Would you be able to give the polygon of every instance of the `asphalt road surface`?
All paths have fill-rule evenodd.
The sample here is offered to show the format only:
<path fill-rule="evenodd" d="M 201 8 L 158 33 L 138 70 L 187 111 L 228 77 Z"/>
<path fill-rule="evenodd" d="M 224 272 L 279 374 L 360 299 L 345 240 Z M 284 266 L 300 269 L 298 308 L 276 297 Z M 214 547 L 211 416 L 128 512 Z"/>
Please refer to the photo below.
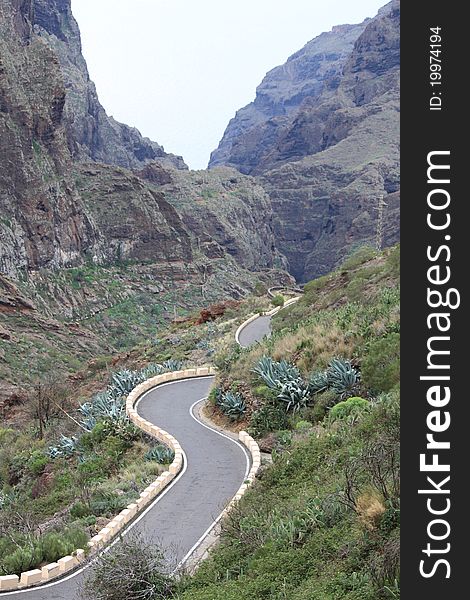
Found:
<path fill-rule="evenodd" d="M 246 348 L 263 339 L 263 337 L 271 335 L 271 316 L 260 316 L 245 326 L 239 333 L 239 343 L 242 347 Z"/>
<path fill-rule="evenodd" d="M 213 377 L 205 377 L 168 383 L 149 391 L 138 403 L 137 410 L 142 416 L 175 436 L 180 443 L 186 456 L 185 470 L 154 502 L 135 523 L 133 529 L 143 532 L 147 540 L 160 543 L 164 548 L 168 548 L 175 562 L 182 561 L 207 532 L 226 505 L 236 493 L 246 477 L 249 464 L 248 454 L 241 444 L 204 426 L 192 416 L 192 407 L 207 396 Z M 21 600 L 79 600 L 81 586 L 93 567 L 89 567 L 54 583 L 28 590 L 2 593 L 0 599 L 21 596 Z"/>

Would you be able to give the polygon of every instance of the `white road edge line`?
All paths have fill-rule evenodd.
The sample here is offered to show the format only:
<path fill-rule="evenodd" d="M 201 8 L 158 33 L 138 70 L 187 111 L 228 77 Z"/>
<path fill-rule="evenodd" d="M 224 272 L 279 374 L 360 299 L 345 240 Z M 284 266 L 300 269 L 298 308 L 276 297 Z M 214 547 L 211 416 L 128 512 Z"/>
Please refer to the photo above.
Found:
<path fill-rule="evenodd" d="M 50 583 L 14 591 L 0 593 L 0 598 L 20 594 L 26 594 L 36 592 L 40 590 L 50 588 L 63 583 L 79 575 L 92 566 L 98 557 L 106 553 L 123 537 L 129 533 L 152 508 L 166 495 L 185 473 L 188 466 L 188 462 L 186 454 L 182 448 L 184 463 L 183 469 L 177 476 L 158 496 L 146 509 L 123 530 L 121 534 L 114 539 L 112 543 L 108 545 L 99 552 L 98 555 L 85 565 L 67 576 Z M 248 477 L 250 461 L 248 453 L 244 446 L 239 442 L 203 423 L 194 416 L 193 409 L 197 404 L 208 398 L 202 398 L 194 403 L 189 410 L 191 417 L 202 426 L 233 442 L 241 447 L 247 459 L 247 468 L 244 479 Z M 223 515 L 223 511 L 208 529 L 172 572 L 173 574 L 186 562 L 191 555 L 202 543 L 207 536 L 221 519 Z M 177 383 L 191 379 L 199 379 L 212 378 L 215 376 L 208 376 L 189 378 L 167 382 L 155 387 L 161 387 Z M 140 402 L 148 393 L 152 392 L 155 388 L 153 388 L 143 393 L 135 405 L 136 410 Z"/>

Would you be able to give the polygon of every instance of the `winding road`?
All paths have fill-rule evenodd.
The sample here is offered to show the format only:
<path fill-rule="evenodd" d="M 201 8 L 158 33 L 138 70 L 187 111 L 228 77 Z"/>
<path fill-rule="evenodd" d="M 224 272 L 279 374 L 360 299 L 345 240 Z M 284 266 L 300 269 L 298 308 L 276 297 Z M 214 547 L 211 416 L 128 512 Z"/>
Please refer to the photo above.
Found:
<path fill-rule="evenodd" d="M 238 338 L 238 342 L 243 348 L 247 348 L 257 342 L 262 340 L 265 336 L 269 336 L 271 333 L 271 316 L 265 315 L 261 315 L 254 320 L 246 324 L 240 332 Z"/>
<path fill-rule="evenodd" d="M 237 492 L 248 473 L 250 460 L 246 449 L 237 441 L 209 427 L 196 418 L 195 409 L 207 396 L 213 377 L 204 377 L 166 383 L 150 390 L 138 401 L 137 410 L 143 417 L 168 431 L 178 439 L 185 453 L 185 461 L 183 469 L 179 475 L 133 523 L 122 534 L 126 535 L 132 528 L 141 531 L 149 541 L 154 541 L 169 549 L 178 562 L 182 562 L 195 550 L 214 526 L 223 509 Z M 20 595 L 27 600 L 77 600 L 81 598 L 80 589 L 84 579 L 88 574 L 90 568 L 76 571 L 67 577 L 36 588 L 1 593 L 0 598 Z"/>
<path fill-rule="evenodd" d="M 251 317 L 240 326 L 236 334 L 236 340 L 242 348 L 247 348 L 260 341 L 265 337 L 269 337 L 272 333 L 271 326 L 272 317 L 278 312 L 298 301 L 301 295 L 299 295 L 286 301 L 284 305 L 274 309 L 267 313 Z M 303 294 L 302 288 L 287 288 L 279 286 L 268 289 L 268 293 L 271 298 L 275 296 L 275 291 L 280 291 L 284 290 Z"/>
<path fill-rule="evenodd" d="M 168 550 L 176 565 L 181 566 L 195 553 L 221 518 L 221 513 L 238 491 L 250 469 L 250 455 L 244 446 L 235 439 L 210 427 L 198 418 L 197 409 L 207 396 L 214 377 L 208 376 L 167 382 L 151 389 L 140 398 L 135 408 L 142 417 L 173 435 L 181 445 L 184 453 L 184 465 L 177 477 L 157 497 L 120 535 L 126 535 L 132 530 L 141 532 L 149 542 L 155 542 Z M 37 587 L 1 592 L 0 598 L 22 595 L 20 600 L 81 600 L 82 584 L 93 568 L 93 563 L 89 563 L 65 577 Z M 258 316 L 245 322 L 237 334 L 237 341 L 243 347 L 249 347 L 271 333 L 271 315 Z M 119 542 L 119 537 L 111 545 Z"/>

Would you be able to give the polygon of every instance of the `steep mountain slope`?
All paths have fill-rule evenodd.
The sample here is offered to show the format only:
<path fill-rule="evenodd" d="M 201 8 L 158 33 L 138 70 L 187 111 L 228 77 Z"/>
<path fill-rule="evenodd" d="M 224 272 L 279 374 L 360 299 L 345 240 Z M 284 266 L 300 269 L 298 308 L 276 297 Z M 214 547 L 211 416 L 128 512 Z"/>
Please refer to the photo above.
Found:
<path fill-rule="evenodd" d="M 33 16 L 34 30 L 53 50 L 59 60 L 67 92 L 65 100 L 64 121 L 70 149 L 74 158 L 85 160 L 90 158 L 97 161 L 129 168 L 137 168 L 153 160 L 178 168 L 187 169 L 182 158 L 166 153 L 160 145 L 142 136 L 136 129 L 120 123 L 107 115 L 98 98 L 95 86 L 89 77 L 87 66 L 82 53 L 80 31 L 71 11 L 71 0 L 33 0 Z"/>
<path fill-rule="evenodd" d="M 305 45 L 301 50 L 290 57 L 285 64 L 272 69 L 265 77 L 256 91 L 256 98 L 252 103 L 239 110 L 230 122 L 218 147 L 211 155 L 209 168 L 228 163 L 244 173 L 255 173 L 263 156 L 270 153 L 292 118 L 307 99 L 311 100 L 335 91 L 339 83 L 343 67 L 353 48 L 355 42 L 364 29 L 368 20 L 358 25 L 345 25 L 334 27 L 331 32 L 325 32 Z"/>
<path fill-rule="evenodd" d="M 159 146 L 141 137 L 139 133 L 109 119 L 98 101 L 81 54 L 79 32 L 71 14 L 69 0 L 0 0 L 0 272 L 8 289 L 12 284 L 33 307 L 31 319 L 14 304 L 0 311 L 0 321 L 7 334 L 0 339 L 1 385 L 15 385 L 21 376 L 21 358 L 25 359 L 33 346 L 47 347 L 43 353 L 37 352 L 34 373 L 39 374 L 52 354 L 62 356 L 56 362 L 59 367 L 73 368 L 74 343 L 64 355 L 64 345 L 48 339 L 47 326 L 40 334 L 43 320 L 55 319 L 64 336 L 70 334 L 69 324 L 81 323 L 83 343 L 81 358 L 117 347 L 129 347 L 142 336 L 152 337 L 163 320 L 223 297 L 240 297 L 262 280 L 269 282 L 290 278 L 282 269 L 282 259 L 274 247 L 271 206 L 262 187 L 252 179 L 227 168 L 202 180 L 200 175 L 187 172 L 181 160 L 166 154 Z M 18 355 L 11 352 L 14 338 Z"/>
<path fill-rule="evenodd" d="M 339 28 L 310 42 L 302 52 L 268 75 L 259 90 L 255 102 L 238 113 L 229 126 L 218 150 L 213 155 L 211 165 L 224 163 L 251 174 L 257 175 L 273 201 L 277 245 L 288 258 L 291 272 L 301 282 L 331 270 L 357 243 L 375 243 L 377 236 L 384 246 L 398 241 L 399 229 L 399 2 L 394 0 L 379 11 L 378 16 L 356 27 Z M 310 82 L 307 66 L 299 70 L 297 64 L 304 61 L 315 70 L 319 56 L 311 53 L 312 49 L 325 52 L 334 43 L 343 50 L 334 55 L 333 74 L 326 69 L 315 90 Z M 285 103 L 291 93 L 295 99 L 302 77 L 308 82 L 307 91 L 298 106 L 279 117 L 276 103 L 262 101 L 268 89 L 270 98 L 281 95 Z M 379 210 L 379 204 L 383 197 L 387 206 Z M 261 119 L 259 105 L 266 107 Z M 258 117 L 245 118 L 246 114 Z"/>

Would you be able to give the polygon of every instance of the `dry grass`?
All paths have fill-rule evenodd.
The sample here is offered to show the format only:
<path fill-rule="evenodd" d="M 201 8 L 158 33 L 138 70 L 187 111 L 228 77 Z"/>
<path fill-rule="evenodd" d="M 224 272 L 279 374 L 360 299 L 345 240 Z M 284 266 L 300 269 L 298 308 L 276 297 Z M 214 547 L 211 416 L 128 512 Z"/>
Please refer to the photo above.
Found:
<path fill-rule="evenodd" d="M 276 361 L 285 358 L 289 360 L 294 359 L 303 374 L 308 374 L 314 369 L 323 369 L 334 356 L 351 356 L 355 347 L 355 343 L 351 336 L 347 337 L 336 325 L 316 324 L 299 328 L 296 332 L 289 333 L 277 341 L 273 357 Z"/>
<path fill-rule="evenodd" d="M 356 509 L 359 521 L 367 530 L 372 531 L 376 529 L 382 517 L 386 510 L 382 498 L 374 491 L 368 491 L 359 496 L 356 502 Z"/>

